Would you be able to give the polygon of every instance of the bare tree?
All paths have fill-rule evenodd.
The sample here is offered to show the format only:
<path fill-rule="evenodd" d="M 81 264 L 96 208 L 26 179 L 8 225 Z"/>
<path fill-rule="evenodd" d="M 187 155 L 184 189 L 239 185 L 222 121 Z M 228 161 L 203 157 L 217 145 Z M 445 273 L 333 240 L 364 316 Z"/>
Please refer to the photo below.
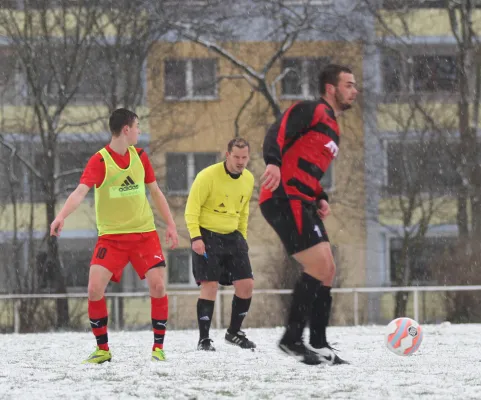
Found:
<path fill-rule="evenodd" d="M 436 2 L 436 15 L 449 21 L 449 27 L 453 45 L 425 43 L 415 43 L 416 29 L 411 22 L 415 20 L 420 8 L 429 8 L 429 2 L 410 1 L 402 2 L 395 0 L 384 2 L 385 9 L 380 9 L 376 1 L 364 0 L 378 25 L 382 50 L 385 55 L 385 90 L 399 93 L 402 85 L 405 89 L 403 95 L 386 101 L 392 104 L 415 104 L 418 126 L 424 126 L 431 134 L 438 137 L 438 145 L 428 144 L 435 150 L 431 158 L 444 154 L 443 163 L 439 169 L 445 179 L 448 192 L 443 204 L 450 204 L 450 199 L 456 199 L 456 223 L 458 230 L 458 248 L 451 251 L 450 257 L 440 264 L 436 274 L 438 280 L 443 281 L 449 277 L 454 279 L 448 283 L 474 283 L 472 270 L 477 268 L 480 251 L 479 240 L 481 232 L 480 212 L 481 208 L 480 149 L 478 136 L 480 87 L 480 65 L 478 35 L 473 24 L 473 15 L 480 4 L 470 0 L 447 0 Z M 456 298 L 460 299 L 461 309 L 470 293 L 448 295 L 451 307 L 457 309 Z M 429 191 L 430 179 L 420 187 L 425 192 Z M 433 201 L 444 201 L 440 193 L 434 193 Z M 422 168 L 417 159 L 411 161 L 412 167 Z M 389 79 L 399 73 L 399 79 Z M 440 104 L 445 104 L 445 109 L 440 109 Z M 395 84 L 387 87 L 386 82 Z M 456 106 L 452 112 L 451 104 Z M 415 252 L 414 246 L 409 252 Z"/>
<path fill-rule="evenodd" d="M 61 132 L 61 121 L 67 107 L 74 99 L 79 87 L 90 49 L 92 44 L 97 10 L 91 7 L 85 7 L 84 1 L 77 2 L 77 6 L 70 7 L 67 1 L 55 2 L 47 0 L 33 4 L 26 2 L 20 14 L 12 9 L 0 9 L 0 25 L 5 33 L 10 47 L 13 51 L 24 80 L 25 102 L 31 112 L 28 124 L 23 124 L 24 129 L 29 126 L 29 131 L 23 130 L 36 146 L 42 156 L 41 161 L 36 165 L 24 162 L 23 166 L 29 170 L 44 191 L 45 219 L 47 227 L 54 220 L 57 201 L 57 181 L 59 177 L 56 172 L 55 163 L 58 141 L 58 137 Z M 57 238 L 46 235 L 46 256 L 43 267 L 53 269 L 55 278 L 53 290 L 58 293 L 66 292 L 65 278 L 60 265 Z M 57 303 L 57 314 L 56 327 L 67 327 L 69 322 L 68 302 L 61 298 Z M 63 176 L 69 175 L 70 171 L 64 171 Z"/>

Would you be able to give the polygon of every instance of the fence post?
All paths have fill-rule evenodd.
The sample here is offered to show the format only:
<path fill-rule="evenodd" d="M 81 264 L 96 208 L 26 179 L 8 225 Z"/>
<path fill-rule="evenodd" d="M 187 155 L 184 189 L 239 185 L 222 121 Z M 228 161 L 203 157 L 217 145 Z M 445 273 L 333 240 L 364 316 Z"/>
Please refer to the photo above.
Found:
<path fill-rule="evenodd" d="M 355 288 L 353 291 L 354 297 L 354 322 L 355 326 L 358 326 L 359 324 L 359 298 L 358 293 Z"/>
<path fill-rule="evenodd" d="M 216 298 L 215 311 L 215 325 L 217 329 L 221 329 L 222 328 L 221 323 L 222 303 L 221 300 L 222 297 L 220 293 L 220 290 L 217 290 Z"/>
<path fill-rule="evenodd" d="M 14 324 L 14 333 L 19 333 L 20 331 L 20 300 L 14 300 Z"/>
<path fill-rule="evenodd" d="M 115 330 L 118 331 L 120 330 L 120 316 L 119 297 L 117 296 L 116 295 L 113 299 L 114 303 L 114 307 L 115 323 Z"/>
<path fill-rule="evenodd" d="M 414 290 L 413 293 L 413 300 L 414 316 L 414 320 L 420 323 L 419 318 L 419 292 L 418 290 Z"/>

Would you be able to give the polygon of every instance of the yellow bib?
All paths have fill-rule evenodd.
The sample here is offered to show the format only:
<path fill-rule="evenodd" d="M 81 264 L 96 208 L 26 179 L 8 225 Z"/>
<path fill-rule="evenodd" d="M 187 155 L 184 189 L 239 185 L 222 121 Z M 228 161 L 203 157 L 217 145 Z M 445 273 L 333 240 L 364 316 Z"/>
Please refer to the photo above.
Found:
<path fill-rule="evenodd" d="M 135 148 L 131 145 L 128 150 L 130 154 L 130 163 L 128 168 L 122 169 L 117 165 L 105 148 L 99 151 L 104 160 L 106 169 L 105 177 L 101 185 L 95 188 L 95 202 L 97 227 L 99 236 L 107 234 L 120 234 L 149 232 L 155 230 L 153 213 L 146 196 L 144 180 L 145 176 L 143 165 Z"/>

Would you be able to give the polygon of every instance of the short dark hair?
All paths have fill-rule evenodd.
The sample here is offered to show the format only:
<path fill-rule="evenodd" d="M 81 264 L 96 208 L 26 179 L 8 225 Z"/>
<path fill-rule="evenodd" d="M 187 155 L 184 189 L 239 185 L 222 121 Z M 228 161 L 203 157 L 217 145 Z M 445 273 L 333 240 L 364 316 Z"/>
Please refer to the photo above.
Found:
<path fill-rule="evenodd" d="M 113 136 L 118 136 L 125 125 L 131 127 L 135 120 L 138 119 L 138 115 L 131 111 L 127 109 L 123 108 L 119 108 L 112 112 L 109 119 L 109 127 L 111 132 Z"/>
<path fill-rule="evenodd" d="M 236 138 L 229 141 L 227 146 L 227 150 L 230 154 L 232 151 L 233 147 L 238 147 L 242 149 L 242 148 L 247 147 L 250 152 L 250 146 L 247 140 L 246 140 L 242 138 Z"/>
<path fill-rule="evenodd" d="M 326 91 L 326 84 L 330 84 L 336 86 L 339 81 L 339 75 L 344 72 L 345 73 L 353 74 L 350 68 L 346 66 L 342 65 L 334 64 L 329 64 L 319 73 L 319 89 L 321 95 L 325 95 Z"/>

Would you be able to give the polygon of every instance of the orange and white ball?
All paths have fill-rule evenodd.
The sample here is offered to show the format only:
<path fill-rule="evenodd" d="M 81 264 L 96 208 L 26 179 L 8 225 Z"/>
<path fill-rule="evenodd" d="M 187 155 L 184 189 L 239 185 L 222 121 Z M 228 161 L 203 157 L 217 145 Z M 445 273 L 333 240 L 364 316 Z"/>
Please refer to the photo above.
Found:
<path fill-rule="evenodd" d="M 415 320 L 408 318 L 398 318 L 388 323 L 385 334 L 385 343 L 388 349 L 395 354 L 401 356 L 408 356 L 414 354 L 419 348 L 423 339 L 423 330 L 419 324 Z"/>

